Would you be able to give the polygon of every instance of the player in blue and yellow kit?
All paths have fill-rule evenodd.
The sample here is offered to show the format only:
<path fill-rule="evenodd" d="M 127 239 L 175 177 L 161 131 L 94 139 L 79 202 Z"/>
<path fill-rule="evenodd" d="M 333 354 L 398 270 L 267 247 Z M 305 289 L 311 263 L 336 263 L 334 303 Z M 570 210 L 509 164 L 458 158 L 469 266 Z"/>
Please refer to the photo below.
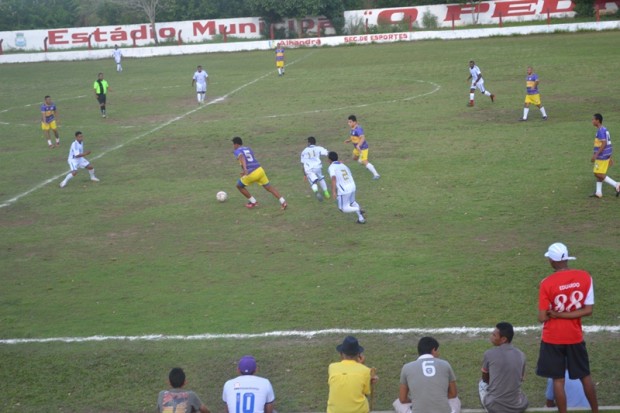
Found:
<path fill-rule="evenodd" d="M 595 193 L 590 197 L 602 198 L 602 186 L 603 182 L 607 183 L 615 188 L 617 198 L 620 194 L 620 184 L 607 175 L 607 171 L 612 162 L 611 158 L 613 150 L 609 131 L 602 124 L 603 118 L 600 113 L 593 114 L 592 125 L 598 129 L 594 141 L 593 154 L 591 160 L 594 165 L 593 172 L 597 180 Z"/>
<path fill-rule="evenodd" d="M 365 137 L 363 128 L 357 123 L 356 115 L 350 115 L 348 118 L 348 124 L 350 128 L 350 137 L 343 142 L 348 143 L 352 143 L 354 147 L 352 154 L 353 154 L 353 159 L 363 164 L 373 175 L 373 179 L 379 179 L 380 177 L 375 168 L 368 160 L 369 145 Z"/>
<path fill-rule="evenodd" d="M 241 137 L 235 137 L 232 139 L 234 150 L 234 155 L 240 164 L 242 169 L 241 176 L 237 182 L 237 189 L 248 199 L 247 208 L 253 208 L 257 206 L 258 202 L 249 192 L 245 187 L 251 184 L 256 183 L 260 185 L 274 196 L 280 202 L 282 211 L 287 208 L 287 202 L 279 193 L 276 188 L 271 185 L 265 172 L 254 155 L 252 149 L 243 145 Z"/>
<path fill-rule="evenodd" d="M 280 76 L 284 75 L 285 71 L 284 66 L 284 58 L 285 50 L 281 43 L 279 43 L 275 51 L 276 65 L 278 71 L 278 75 Z"/>
<path fill-rule="evenodd" d="M 58 118 L 57 109 L 56 105 L 51 101 L 51 97 L 49 95 L 44 97 L 44 102 L 40 108 L 42 119 L 41 126 L 45 136 L 47 139 L 48 147 L 53 148 L 59 146 L 60 144 L 59 134 L 57 128 L 57 121 L 59 122 Z M 56 145 L 52 144 L 50 134 L 50 129 L 52 130 L 55 136 Z"/>
<path fill-rule="evenodd" d="M 540 109 L 543 121 L 548 119 L 545 109 L 542 105 L 538 88 L 539 78 L 537 74 L 533 73 L 533 69 L 530 65 L 527 69 L 526 84 L 526 94 L 523 112 L 523 117 L 519 120 L 526 121 L 528 117 L 529 109 L 529 104 L 534 104 Z"/>

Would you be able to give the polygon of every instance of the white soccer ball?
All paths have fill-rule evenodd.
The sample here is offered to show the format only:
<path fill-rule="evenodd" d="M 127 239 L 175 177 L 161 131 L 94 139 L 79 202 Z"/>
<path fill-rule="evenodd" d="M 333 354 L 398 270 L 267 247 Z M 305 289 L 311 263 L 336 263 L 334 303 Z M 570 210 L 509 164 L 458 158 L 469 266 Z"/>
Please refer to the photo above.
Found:
<path fill-rule="evenodd" d="M 228 197 L 227 193 L 223 191 L 219 191 L 216 195 L 216 199 L 220 202 L 225 202 L 228 198 Z"/>

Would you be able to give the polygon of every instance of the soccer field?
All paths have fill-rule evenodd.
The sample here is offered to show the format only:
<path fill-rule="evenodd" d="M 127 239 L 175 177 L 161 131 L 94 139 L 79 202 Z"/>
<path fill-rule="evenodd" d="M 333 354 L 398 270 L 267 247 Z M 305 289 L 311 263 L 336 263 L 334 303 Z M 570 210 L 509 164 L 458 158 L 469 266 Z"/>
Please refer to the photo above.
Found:
<path fill-rule="evenodd" d="M 261 373 L 273 381 L 279 411 L 323 411 L 327 395 L 327 365 L 338 358 L 335 347 L 347 333 L 328 329 L 357 330 L 369 364 L 378 369 L 376 410 L 387 410 L 398 393 L 400 366 L 415 357 L 415 343 L 427 330 L 441 342 L 441 353 L 453 366 L 464 408 L 478 408 L 477 385 L 482 354 L 490 345 L 485 333 L 452 330 L 460 327 L 490 329 L 501 320 L 522 328 L 513 341 L 529 358 L 524 388 L 533 408 L 544 405 L 544 380 L 534 374 L 539 334 L 535 327 L 538 283 L 552 271 L 543 255 L 548 245 L 561 240 L 578 259 L 572 265 L 592 272 L 597 300 L 593 316 L 583 324 L 616 328 L 586 334 L 600 405 L 620 405 L 620 358 L 618 350 L 620 235 L 616 224 L 620 202 L 607 184 L 602 200 L 587 198 L 595 190 L 590 159 L 594 134 L 592 113 L 601 112 L 613 139 L 620 129 L 618 32 L 587 33 L 286 50 L 286 76 L 277 77 L 273 52 L 214 54 L 123 61 L 124 73 L 116 74 L 113 60 L 0 66 L 0 262 L 0 389 L 7 411 L 133 412 L 152 411 L 171 367 L 185 367 L 190 385 L 213 411 L 221 411 L 221 387 L 235 372 L 235 360 L 246 353 L 256 355 Z M 353 216 L 342 214 L 332 202 L 317 202 L 303 178 L 299 156 L 309 135 L 345 160 L 356 179 L 358 200 L 367 213 L 368 224 L 357 225 Z M 232 136 L 243 136 L 290 207 L 285 212 L 264 189 L 250 187 L 261 205 L 248 211 L 235 185 L 240 169 L 232 154 Z M 67 154 L 76 130 L 83 131 L 85 148 L 101 182 L 93 184 L 83 170 L 62 190 L 57 185 L 68 170 Z M 347 118 L 356 114 L 370 144 L 370 159 L 383 177 L 375 182 L 367 170 L 350 160 Z M 48 93 L 59 107 L 61 147 L 50 151 L 41 134 L 39 105 Z M 541 95 L 550 120 L 542 122 L 537 108 L 531 107 L 529 121 L 520 123 L 528 64 L 539 74 Z M 497 96 L 495 103 L 477 93 L 475 107 L 467 107 L 469 87 L 467 64 L 471 58 L 481 67 L 487 89 Z M 198 107 L 190 80 L 198 63 L 209 72 L 208 104 Z M 107 119 L 101 119 L 91 86 L 100 71 L 110 83 Z M 102 336 L 88 342 L 36 341 L 61 337 L 80 338 Z M 276 331 L 313 331 L 305 336 L 260 335 Z M 216 201 L 215 194 L 223 189 L 230 197 L 224 204 Z M 180 336 L 165 340 L 146 340 L 149 335 Z M 620 180 L 620 167 L 615 165 L 608 174 Z M 9 345 L 8 339 L 32 340 Z"/>

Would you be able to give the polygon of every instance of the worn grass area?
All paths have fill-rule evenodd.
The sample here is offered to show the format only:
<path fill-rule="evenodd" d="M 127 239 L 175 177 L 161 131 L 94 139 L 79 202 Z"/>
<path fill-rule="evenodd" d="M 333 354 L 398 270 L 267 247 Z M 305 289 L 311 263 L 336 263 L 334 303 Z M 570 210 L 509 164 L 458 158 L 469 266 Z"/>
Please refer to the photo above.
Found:
<path fill-rule="evenodd" d="M 550 270 L 542 254 L 550 243 L 562 240 L 579 259 L 574 265 L 591 270 L 596 282 L 596 309 L 587 324 L 618 325 L 618 278 L 620 235 L 615 224 L 620 204 L 609 185 L 600 201 L 586 197 L 595 189 L 589 160 L 594 132 L 589 120 L 594 112 L 602 112 L 613 137 L 620 128 L 617 33 L 582 33 L 468 41 L 437 41 L 287 51 L 287 75 L 277 78 L 271 52 L 264 52 L 127 60 L 122 74 L 113 73 L 114 61 L 0 65 L 3 84 L 0 96 L 0 204 L 66 171 L 66 155 L 75 130 L 83 130 L 100 183 L 92 184 L 83 170 L 61 191 L 55 181 L 0 209 L 0 338 L 14 338 L 105 335 L 254 333 L 295 329 L 492 326 L 501 319 L 525 326 L 535 324 L 537 284 Z M 151 411 L 169 369 L 178 364 L 188 369 L 190 384 L 209 405 L 219 408 L 221 386 L 234 372 L 234 360 L 246 353 L 258 355 L 262 372 L 273 380 L 281 411 L 319 411 L 325 407 L 327 364 L 336 358 L 334 347 L 343 337 L 323 336 L 311 340 L 275 339 L 54 344 L 0 345 L 0 389 L 8 411 Z M 329 202 L 317 203 L 303 179 L 298 157 L 309 134 L 348 160 L 346 117 L 356 113 L 371 145 L 371 159 L 383 177 L 375 182 L 361 166 L 348 161 L 358 184 L 358 200 L 368 212 L 368 225 L 357 225 Z M 400 366 L 412 357 L 417 337 L 362 336 L 369 362 L 381 371 L 376 408 L 388 410 L 397 391 Z M 230 139 L 239 134 L 254 150 L 273 183 L 289 200 L 289 210 L 281 212 L 276 200 L 260 188 L 251 188 L 261 207 L 247 211 L 234 186 L 238 174 Z M 484 337 L 440 336 L 443 356 L 454 364 L 465 408 L 478 408 L 475 392 L 482 352 L 489 345 Z M 619 405 L 617 334 L 597 334 L 587 337 L 602 405 Z M 39 130 L 39 101 L 49 93 L 60 107 L 62 148 L 48 151 Z M 541 94 L 550 119 L 544 123 L 534 107 L 527 123 L 516 122 L 521 113 L 526 65 L 533 65 L 541 78 Z M 515 339 L 530 359 L 526 389 L 534 406 L 542 406 L 543 380 L 534 376 L 538 335 L 531 334 Z M 495 104 L 477 94 L 476 107 L 468 108 L 467 62 L 473 58 L 482 67 L 487 88 L 498 96 Z M 210 73 L 209 99 L 222 98 L 222 102 L 197 109 L 190 77 L 198 63 Z M 101 119 L 90 86 L 101 70 L 111 84 L 108 120 Z M 218 190 L 229 192 L 228 203 L 214 201 Z M 620 178 L 615 166 L 609 175 Z"/>

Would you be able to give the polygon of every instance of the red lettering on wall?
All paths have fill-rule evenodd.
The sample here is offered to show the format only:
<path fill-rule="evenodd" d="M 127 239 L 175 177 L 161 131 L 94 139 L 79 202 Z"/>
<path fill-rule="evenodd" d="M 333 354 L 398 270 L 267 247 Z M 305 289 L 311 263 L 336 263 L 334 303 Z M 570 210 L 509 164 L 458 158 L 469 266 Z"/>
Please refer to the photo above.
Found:
<path fill-rule="evenodd" d="M 74 33 L 71 35 L 72 43 L 72 44 L 83 43 L 88 43 L 88 39 L 89 35 L 86 33 Z"/>
<path fill-rule="evenodd" d="M 258 33 L 256 25 L 253 23 L 243 23 L 239 24 L 239 33 L 241 33 L 242 34 L 247 32 L 252 33 Z"/>
<path fill-rule="evenodd" d="M 194 22 L 193 25 L 193 36 L 204 35 L 205 33 L 212 36 L 212 35 L 216 34 L 216 32 L 215 21 L 208 21 L 203 25 L 199 22 Z"/>
<path fill-rule="evenodd" d="M 569 0 L 544 0 L 543 5 L 541 11 L 543 13 L 562 13 L 569 12 L 573 10 L 574 4 Z M 566 4 L 566 7 L 560 9 L 560 3 L 561 1 Z M 620 0 L 617 1 L 620 3 Z"/>
<path fill-rule="evenodd" d="M 52 30 L 48 31 L 49 43 L 50 45 L 61 44 L 69 44 L 69 41 L 63 40 L 64 34 L 68 33 L 68 29 L 64 29 L 60 30 Z"/>
<path fill-rule="evenodd" d="M 490 3 L 480 3 L 474 7 L 467 5 L 447 5 L 447 11 L 445 16 L 444 21 L 457 21 L 461 20 L 461 15 L 465 14 L 470 15 L 477 13 L 485 13 L 489 11 L 490 7 Z"/>
<path fill-rule="evenodd" d="M 390 24 L 414 21 L 417 19 L 418 14 L 418 10 L 415 8 L 403 8 L 399 9 L 384 10 L 379 13 L 377 17 L 377 22 L 380 24 Z"/>
<path fill-rule="evenodd" d="M 507 17 L 528 15 L 532 15 L 536 14 L 536 10 L 537 0 L 524 0 L 522 1 L 518 1 L 496 2 L 495 7 L 494 13 L 492 17 L 497 18 L 501 15 L 503 17 Z"/>

